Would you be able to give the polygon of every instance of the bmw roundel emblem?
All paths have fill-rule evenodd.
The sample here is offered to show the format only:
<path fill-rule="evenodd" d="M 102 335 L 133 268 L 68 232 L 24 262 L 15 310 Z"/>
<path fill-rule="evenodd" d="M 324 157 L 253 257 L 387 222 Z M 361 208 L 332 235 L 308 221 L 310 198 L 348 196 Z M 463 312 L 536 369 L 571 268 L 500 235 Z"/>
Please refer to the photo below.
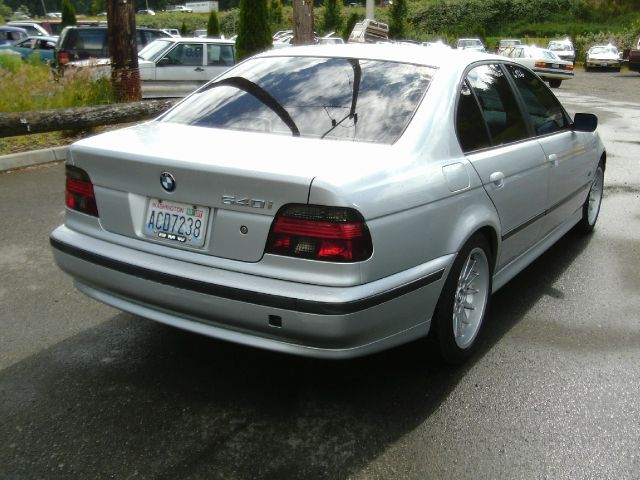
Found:
<path fill-rule="evenodd" d="M 167 172 L 163 172 L 160 177 L 160 181 L 163 189 L 168 192 L 172 192 L 174 191 L 176 187 L 176 183 L 174 178 L 171 174 Z"/>

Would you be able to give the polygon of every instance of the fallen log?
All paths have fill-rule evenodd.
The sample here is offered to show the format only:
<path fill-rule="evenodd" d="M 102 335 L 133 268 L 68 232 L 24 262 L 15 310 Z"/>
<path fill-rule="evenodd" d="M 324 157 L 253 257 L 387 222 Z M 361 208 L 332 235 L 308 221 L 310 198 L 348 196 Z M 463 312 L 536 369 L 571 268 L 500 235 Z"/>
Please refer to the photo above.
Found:
<path fill-rule="evenodd" d="M 96 106 L 22 112 L 0 113 L 0 138 L 6 137 L 65 130 L 80 131 L 99 126 L 135 122 L 153 118 L 159 115 L 176 103 L 177 99 L 156 100 Z"/>

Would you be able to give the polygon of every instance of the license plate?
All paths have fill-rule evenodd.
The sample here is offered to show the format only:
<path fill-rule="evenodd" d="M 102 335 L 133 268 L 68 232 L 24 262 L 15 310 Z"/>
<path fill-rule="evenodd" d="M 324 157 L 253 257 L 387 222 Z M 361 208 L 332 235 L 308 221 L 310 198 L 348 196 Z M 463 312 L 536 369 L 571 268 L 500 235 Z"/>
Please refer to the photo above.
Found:
<path fill-rule="evenodd" d="M 609 65 L 605 62 L 604 62 L 600 64 L 602 67 L 606 67 Z"/>
<path fill-rule="evenodd" d="M 147 209 L 143 231 L 145 235 L 156 239 L 173 243 L 182 246 L 203 247 L 207 228 L 209 209 L 201 206 L 180 203 L 159 199 L 150 199 Z"/>
<path fill-rule="evenodd" d="M 560 68 L 560 65 L 558 64 L 552 64 L 552 68 L 556 69 Z"/>

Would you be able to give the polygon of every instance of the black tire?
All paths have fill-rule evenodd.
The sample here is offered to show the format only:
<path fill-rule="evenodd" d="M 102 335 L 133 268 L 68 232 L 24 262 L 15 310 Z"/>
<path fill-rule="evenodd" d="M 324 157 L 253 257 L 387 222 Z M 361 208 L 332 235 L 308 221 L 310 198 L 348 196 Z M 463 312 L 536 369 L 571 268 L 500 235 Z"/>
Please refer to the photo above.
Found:
<path fill-rule="evenodd" d="M 488 308 L 492 285 L 493 262 L 489 243 L 484 235 L 477 233 L 470 238 L 457 255 L 444 285 L 433 315 L 429 336 L 430 346 L 438 359 L 452 365 L 461 364 L 472 355 L 477 345 L 477 339 L 482 327 Z M 469 264 L 475 261 L 477 270 L 469 270 Z M 479 273 L 479 275 L 469 280 L 473 273 Z M 476 307 L 471 310 L 467 305 Z M 466 319 L 469 323 L 459 321 Z M 466 275 L 463 269 L 467 270 Z"/>
<path fill-rule="evenodd" d="M 582 207 L 582 217 L 577 226 L 578 230 L 584 233 L 590 233 L 594 230 L 599 214 L 603 195 L 604 181 L 604 163 L 601 161 L 596 169 L 589 193 Z"/>
<path fill-rule="evenodd" d="M 562 80 L 554 79 L 550 79 L 549 82 L 549 86 L 552 88 L 559 88 L 562 82 Z"/>

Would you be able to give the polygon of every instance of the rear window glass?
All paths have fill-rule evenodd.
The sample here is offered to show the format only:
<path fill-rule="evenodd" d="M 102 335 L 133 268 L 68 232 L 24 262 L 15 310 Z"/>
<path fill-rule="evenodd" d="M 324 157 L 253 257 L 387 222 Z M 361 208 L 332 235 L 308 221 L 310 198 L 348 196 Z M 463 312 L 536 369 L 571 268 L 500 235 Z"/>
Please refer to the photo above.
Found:
<path fill-rule="evenodd" d="M 400 136 L 408 124 L 427 89 L 434 72 L 434 68 L 402 63 L 344 58 L 270 57 L 250 60 L 222 76 L 188 99 L 164 117 L 163 121 L 218 128 L 271 133 L 308 137 L 391 144 Z"/>

